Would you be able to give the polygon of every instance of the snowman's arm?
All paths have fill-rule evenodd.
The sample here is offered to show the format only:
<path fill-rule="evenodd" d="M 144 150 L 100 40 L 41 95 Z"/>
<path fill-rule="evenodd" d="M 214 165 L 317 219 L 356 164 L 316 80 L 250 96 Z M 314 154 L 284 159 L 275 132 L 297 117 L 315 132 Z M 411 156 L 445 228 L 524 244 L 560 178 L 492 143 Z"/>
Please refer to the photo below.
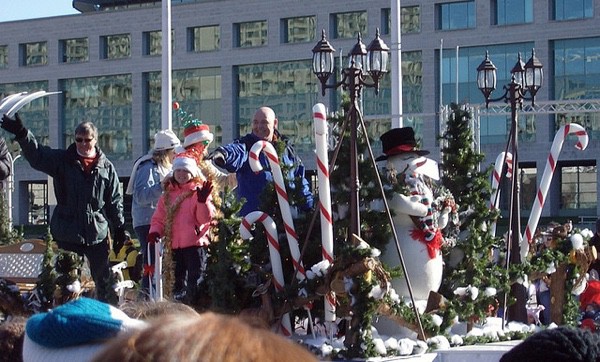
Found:
<path fill-rule="evenodd" d="M 402 213 L 407 214 L 412 216 L 423 217 L 427 215 L 428 211 L 428 207 L 420 202 L 420 196 L 408 196 L 400 194 L 393 196 L 398 198 L 398 200 L 395 204 L 395 211 L 398 213 Z"/>
<path fill-rule="evenodd" d="M 449 217 L 451 209 L 450 207 L 445 207 L 441 212 L 438 219 L 438 227 L 439 229 L 443 229 L 447 226 L 449 221 Z"/>

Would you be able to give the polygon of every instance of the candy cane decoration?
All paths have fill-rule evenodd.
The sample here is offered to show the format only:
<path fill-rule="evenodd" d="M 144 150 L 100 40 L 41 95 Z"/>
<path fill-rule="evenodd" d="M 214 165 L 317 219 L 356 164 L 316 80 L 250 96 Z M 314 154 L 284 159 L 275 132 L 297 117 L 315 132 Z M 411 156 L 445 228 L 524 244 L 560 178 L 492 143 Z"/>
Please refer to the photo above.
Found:
<path fill-rule="evenodd" d="M 325 113 L 326 109 L 322 102 L 313 106 L 313 115 L 315 130 L 315 137 L 317 157 L 320 212 L 322 240 L 322 254 L 323 260 L 327 260 L 330 264 L 334 261 L 333 240 L 333 231 L 331 207 L 331 198 L 329 172 L 329 162 L 327 150 L 327 145 L 328 127 Z M 330 292 L 324 299 L 325 315 L 325 321 L 333 323 L 336 319 L 336 300 L 334 292 Z"/>
<path fill-rule="evenodd" d="M 163 287 L 162 270 L 162 258 L 164 251 L 164 245 L 162 241 L 158 242 L 160 243 L 156 243 L 154 250 L 155 251 L 154 268 L 154 275 L 155 289 L 153 293 L 153 301 L 163 301 L 164 299 Z M 152 288 L 152 280 L 150 283 L 150 288 Z M 148 251 L 152 248 L 148 247 Z"/>
<path fill-rule="evenodd" d="M 299 281 L 305 280 L 306 276 L 304 267 L 300 260 L 300 252 L 298 242 L 298 237 L 295 231 L 285 184 L 278 157 L 276 150 L 270 142 L 262 140 L 256 142 L 252 147 L 249 154 L 249 164 L 252 170 L 257 173 L 264 169 L 260 162 L 259 157 L 261 151 L 264 151 L 270 164 L 275 184 L 275 189 L 277 194 L 286 234 L 295 270 L 297 270 L 296 276 Z"/>
<path fill-rule="evenodd" d="M 506 178 L 512 178 L 513 162 L 512 153 L 501 152 L 496 159 L 492 176 L 492 192 L 490 200 L 490 210 L 497 210 L 498 206 L 497 204 L 500 197 L 500 191 L 499 187 L 501 176 L 502 169 L 506 161 L 507 169 Z M 491 229 L 492 236 L 495 236 L 496 232 L 496 222 L 492 222 Z"/>
<path fill-rule="evenodd" d="M 277 237 L 277 232 L 275 223 L 269 215 L 261 211 L 255 211 L 246 215 L 242 220 L 240 227 L 240 236 L 245 240 L 252 238 L 251 228 L 254 223 L 261 222 L 265 228 L 267 235 L 268 244 L 273 274 L 274 288 L 279 292 L 283 292 L 285 283 L 280 253 L 280 246 Z M 291 336 L 292 331 L 289 313 L 285 313 L 282 317 L 280 322 L 282 334 L 286 336 Z"/>
<path fill-rule="evenodd" d="M 572 134 L 577 136 L 578 140 L 575 146 L 578 150 L 583 150 L 587 147 L 589 138 L 587 133 L 581 125 L 574 123 L 562 125 L 556 134 L 552 145 L 550 154 L 547 161 L 537 194 L 537 198 L 534 202 L 527 226 L 524 233 L 523 240 L 527 240 L 527 244 L 521 246 L 522 254 L 524 249 L 528 250 L 528 246 L 532 241 L 534 235 L 550 184 L 564 141 L 567 135 Z"/>

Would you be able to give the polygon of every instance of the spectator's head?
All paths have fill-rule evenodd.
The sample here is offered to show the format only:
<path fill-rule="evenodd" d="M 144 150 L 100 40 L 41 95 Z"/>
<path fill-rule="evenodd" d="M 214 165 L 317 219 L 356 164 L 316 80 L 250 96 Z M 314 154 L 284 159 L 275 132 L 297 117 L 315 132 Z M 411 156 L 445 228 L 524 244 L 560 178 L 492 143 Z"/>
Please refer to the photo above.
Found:
<path fill-rule="evenodd" d="M 181 184 L 185 184 L 195 178 L 200 177 L 200 171 L 197 165 L 195 157 L 188 155 L 184 153 L 179 155 L 174 159 L 172 168 L 173 170 L 173 177 L 177 183 Z"/>
<path fill-rule="evenodd" d="M 600 234 L 600 217 L 598 220 L 597 218 L 596 225 L 596 233 Z"/>
<path fill-rule="evenodd" d="M 600 338 L 588 330 L 568 327 L 559 327 L 552 329 L 546 329 L 532 335 L 519 344 L 514 347 L 501 357 L 500 362 L 531 362 L 535 361 L 556 362 L 568 361 L 573 362 L 596 362 L 600 357 Z"/>
<path fill-rule="evenodd" d="M 89 361 L 95 353 L 102 349 L 105 342 L 121 333 L 141 329 L 146 326 L 146 322 L 130 318 L 122 311 L 108 304 L 90 298 L 81 298 L 59 306 L 46 313 L 35 314 L 28 319 L 26 326 L 23 347 L 23 358 L 24 362 L 33 361 Z"/>
<path fill-rule="evenodd" d="M 207 147 L 214 140 L 214 135 L 210 131 L 209 126 L 200 121 L 196 119 L 187 121 L 184 125 L 184 139 L 183 146 L 186 150 L 192 146 L 202 146 L 203 149 Z"/>
<path fill-rule="evenodd" d="M 98 135 L 98 131 L 95 125 L 92 122 L 86 121 L 81 123 L 76 127 L 75 132 L 75 141 L 78 154 L 84 157 L 94 157 L 96 153 L 95 147 L 97 143 Z"/>
<path fill-rule="evenodd" d="M 0 352 L 1 350 L 0 359 L 1 362 L 18 362 L 23 360 L 22 356 L 24 335 L 25 331 L 25 326 L 27 319 L 26 317 L 18 316 L 6 321 L 0 323 Z"/>
<path fill-rule="evenodd" d="M 166 163 L 170 165 L 172 161 L 175 156 L 175 149 L 180 146 L 180 142 L 178 138 L 173 131 L 168 129 L 166 130 L 162 130 L 158 132 L 154 135 L 154 145 L 152 153 L 154 159 L 162 164 Z"/>
<path fill-rule="evenodd" d="M 252 133 L 263 140 L 272 141 L 276 130 L 278 125 L 278 121 L 273 110 L 268 107 L 260 107 L 255 113 L 252 122 Z"/>
<path fill-rule="evenodd" d="M 267 330 L 254 328 L 235 317 L 207 312 L 194 317 L 187 314 L 177 314 L 167 315 L 154 319 L 147 329 L 134 332 L 123 338 L 114 339 L 106 345 L 103 351 L 95 356 L 94 361 L 114 361 L 131 362 L 156 360 L 159 355 L 161 360 L 170 361 L 180 360 L 185 361 L 215 361 L 232 362 L 242 361 L 253 362 L 281 361 L 298 362 L 316 361 L 316 357 L 303 347 L 286 338 Z"/>
<path fill-rule="evenodd" d="M 198 312 L 188 305 L 178 302 L 163 300 L 165 301 L 130 301 L 120 306 L 120 309 L 130 317 L 136 319 L 147 320 L 170 314 L 179 314 L 188 315 L 191 317 L 197 316 Z"/>

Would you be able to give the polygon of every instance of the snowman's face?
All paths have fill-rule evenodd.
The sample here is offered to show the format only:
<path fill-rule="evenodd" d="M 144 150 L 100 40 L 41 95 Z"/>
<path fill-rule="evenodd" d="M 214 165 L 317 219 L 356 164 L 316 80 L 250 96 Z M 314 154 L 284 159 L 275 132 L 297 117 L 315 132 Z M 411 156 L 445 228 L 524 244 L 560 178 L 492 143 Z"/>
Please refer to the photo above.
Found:
<path fill-rule="evenodd" d="M 411 166 L 414 162 L 419 156 L 415 153 L 403 153 L 395 155 L 388 157 L 386 167 L 386 175 L 389 181 L 393 183 L 397 183 L 397 176 L 406 172 Z"/>

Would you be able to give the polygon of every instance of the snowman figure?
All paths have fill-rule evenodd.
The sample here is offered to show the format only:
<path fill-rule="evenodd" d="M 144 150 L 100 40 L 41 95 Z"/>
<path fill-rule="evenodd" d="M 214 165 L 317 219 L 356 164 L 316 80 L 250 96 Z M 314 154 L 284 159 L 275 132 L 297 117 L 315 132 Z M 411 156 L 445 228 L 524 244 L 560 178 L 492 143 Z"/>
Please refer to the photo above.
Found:
<path fill-rule="evenodd" d="M 420 305 L 427 301 L 430 291 L 438 292 L 442 279 L 443 265 L 441 250 L 444 240 L 441 231 L 447 225 L 450 212 L 454 207 L 453 203 L 443 201 L 441 208 L 434 198 L 433 193 L 427 182 L 427 178 L 437 181 L 439 177 L 438 165 L 435 161 L 425 157 L 430 152 L 418 149 L 412 126 L 389 130 L 380 137 L 384 154 L 375 161 L 387 160 L 386 173 L 391 182 L 401 183 L 403 192 L 395 194 L 389 201 L 389 207 L 394 213 L 393 220 L 404 262 L 415 300 Z M 390 267 L 400 266 L 400 260 L 394 239 L 392 237 L 380 259 L 383 263 Z M 400 297 L 410 298 L 405 276 L 392 280 L 392 286 Z"/>

